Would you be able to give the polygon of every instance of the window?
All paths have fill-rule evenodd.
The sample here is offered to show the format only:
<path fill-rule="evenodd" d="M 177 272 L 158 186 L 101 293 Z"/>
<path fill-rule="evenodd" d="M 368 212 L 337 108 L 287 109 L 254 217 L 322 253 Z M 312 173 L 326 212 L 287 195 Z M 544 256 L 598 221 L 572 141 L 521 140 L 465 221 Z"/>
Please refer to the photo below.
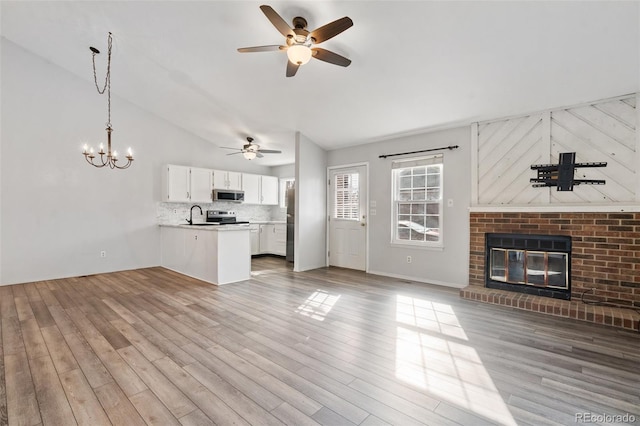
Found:
<path fill-rule="evenodd" d="M 441 247 L 442 243 L 442 190 L 443 156 L 441 154 L 428 157 L 392 162 L 392 168 L 393 190 L 392 243 Z"/>
<path fill-rule="evenodd" d="M 334 218 L 336 219 L 351 220 L 359 220 L 359 173 L 342 173 L 334 175 L 335 183 Z"/>

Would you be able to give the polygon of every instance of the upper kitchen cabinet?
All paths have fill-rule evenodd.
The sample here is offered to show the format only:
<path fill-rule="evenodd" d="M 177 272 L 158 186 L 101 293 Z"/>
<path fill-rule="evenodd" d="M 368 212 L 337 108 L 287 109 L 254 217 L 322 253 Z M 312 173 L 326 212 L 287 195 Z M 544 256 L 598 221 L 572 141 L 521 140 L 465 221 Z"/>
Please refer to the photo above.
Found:
<path fill-rule="evenodd" d="M 212 198 L 213 171 L 208 169 L 194 168 L 186 166 L 168 165 L 163 168 L 162 197 L 162 201 L 173 202 L 211 202 Z"/>
<path fill-rule="evenodd" d="M 261 179 L 261 175 L 250 174 L 244 173 L 242 177 L 242 181 L 243 185 L 242 188 L 244 192 L 244 203 L 249 204 L 260 204 L 261 198 L 260 189 Z"/>
<path fill-rule="evenodd" d="M 242 190 L 242 173 L 238 172 L 223 171 L 217 170 L 213 170 L 213 189 L 239 190 L 238 191 Z"/>
<path fill-rule="evenodd" d="M 278 178 L 271 176 L 265 176 L 246 173 L 242 175 L 242 188 L 244 192 L 244 200 L 245 204 L 278 205 Z"/>
<path fill-rule="evenodd" d="M 191 196 L 191 202 L 212 202 L 213 177 L 213 170 L 198 168 L 191 168 L 190 172 Z"/>
<path fill-rule="evenodd" d="M 272 176 L 262 176 L 261 184 L 261 188 L 262 204 L 273 205 L 278 205 L 279 199 L 278 200 L 279 182 L 279 178 Z"/>

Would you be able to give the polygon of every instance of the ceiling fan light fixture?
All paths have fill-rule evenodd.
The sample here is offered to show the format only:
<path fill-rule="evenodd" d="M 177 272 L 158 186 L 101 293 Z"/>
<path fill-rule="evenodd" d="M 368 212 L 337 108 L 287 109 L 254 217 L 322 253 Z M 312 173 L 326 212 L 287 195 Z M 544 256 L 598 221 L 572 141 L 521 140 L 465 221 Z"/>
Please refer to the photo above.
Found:
<path fill-rule="evenodd" d="M 303 44 L 295 44 L 290 46 L 287 50 L 287 55 L 290 62 L 297 65 L 303 65 L 309 62 L 312 56 L 312 52 L 310 48 Z"/>
<path fill-rule="evenodd" d="M 257 154 L 254 150 L 247 150 L 243 152 L 244 159 L 251 160 L 255 158 L 256 158 Z"/>

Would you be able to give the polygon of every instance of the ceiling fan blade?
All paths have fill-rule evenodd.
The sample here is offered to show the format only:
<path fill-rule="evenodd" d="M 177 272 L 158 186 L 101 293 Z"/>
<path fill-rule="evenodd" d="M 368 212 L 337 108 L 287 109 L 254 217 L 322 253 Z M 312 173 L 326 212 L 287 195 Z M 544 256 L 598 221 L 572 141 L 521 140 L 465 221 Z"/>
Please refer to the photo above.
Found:
<path fill-rule="evenodd" d="M 282 153 L 282 151 L 278 150 L 261 149 L 258 151 L 261 153 Z"/>
<path fill-rule="evenodd" d="M 223 149 L 228 149 L 237 150 L 240 148 L 225 147 L 217 147 Z"/>
<path fill-rule="evenodd" d="M 346 67 L 351 64 L 351 60 L 328 50 L 320 48 L 313 48 L 312 51 L 313 57 L 322 61 L 341 66 Z"/>
<path fill-rule="evenodd" d="M 293 64 L 291 61 L 287 60 L 286 76 L 289 77 L 293 77 L 296 73 L 300 65 L 296 64 Z"/>
<path fill-rule="evenodd" d="M 260 46 L 248 47 L 238 48 L 237 50 L 242 53 L 257 52 L 278 51 L 287 49 L 287 46 L 275 45 L 266 45 L 264 46 Z"/>
<path fill-rule="evenodd" d="M 226 154 L 229 155 L 233 155 L 240 154 L 243 152 L 241 151 L 238 152 Z"/>
<path fill-rule="evenodd" d="M 315 43 L 321 43 L 339 34 L 344 31 L 353 26 L 353 21 L 348 17 L 344 17 L 323 26 L 313 31 L 309 34 L 314 40 L 315 38 Z"/>
<path fill-rule="evenodd" d="M 263 158 L 263 156 L 264 155 L 260 154 L 260 152 L 257 152 L 256 155 L 257 158 Z"/>
<path fill-rule="evenodd" d="M 285 37 L 290 36 L 295 37 L 293 30 L 287 23 L 274 9 L 267 5 L 261 5 L 260 8 L 265 15 L 281 34 L 285 36 Z"/>

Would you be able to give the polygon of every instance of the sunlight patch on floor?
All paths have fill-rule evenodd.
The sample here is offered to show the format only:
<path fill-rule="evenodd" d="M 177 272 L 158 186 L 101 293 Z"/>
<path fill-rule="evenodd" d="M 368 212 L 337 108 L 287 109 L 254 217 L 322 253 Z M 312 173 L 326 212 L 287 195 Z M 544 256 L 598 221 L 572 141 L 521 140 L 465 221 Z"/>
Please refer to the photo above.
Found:
<path fill-rule="evenodd" d="M 459 339 L 468 340 L 466 335 L 450 305 L 438 303 L 406 296 L 398 295 L 396 303 L 396 321 L 401 323 L 444 334 L 448 336 L 455 337 Z"/>
<path fill-rule="evenodd" d="M 451 306 L 404 296 L 397 296 L 397 321 L 403 324 L 396 327 L 396 378 L 427 391 L 438 398 L 458 406 L 486 419 L 505 425 L 515 425 L 516 423 L 474 348 L 463 342 L 468 340 L 453 311 Z M 443 336 L 433 335 L 437 332 Z"/>
<path fill-rule="evenodd" d="M 324 321 L 325 318 L 342 295 L 334 295 L 322 290 L 316 290 L 313 294 L 306 299 L 305 302 L 298 307 L 295 312 L 319 321 Z"/>

